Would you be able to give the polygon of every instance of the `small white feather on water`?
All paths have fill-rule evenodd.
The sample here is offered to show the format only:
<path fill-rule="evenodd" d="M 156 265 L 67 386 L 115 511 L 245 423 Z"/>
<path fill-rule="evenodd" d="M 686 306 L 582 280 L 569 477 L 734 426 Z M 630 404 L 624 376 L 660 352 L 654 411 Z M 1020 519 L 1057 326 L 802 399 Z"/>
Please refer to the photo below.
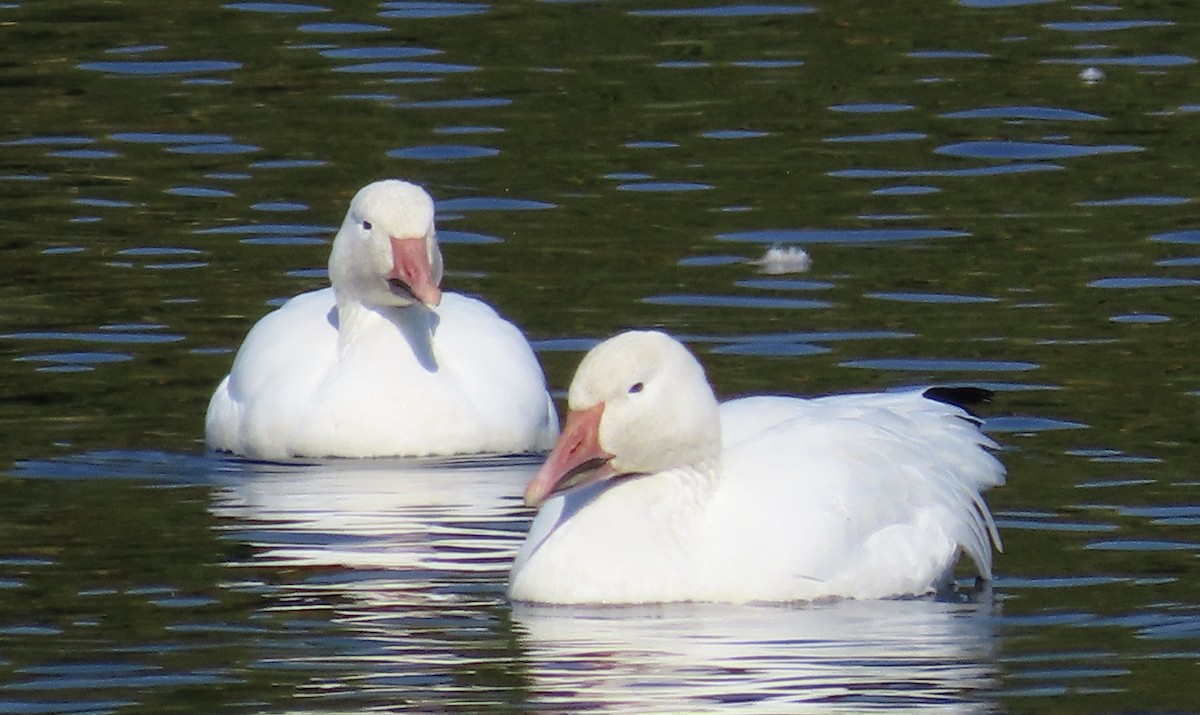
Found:
<path fill-rule="evenodd" d="M 762 273 L 770 275 L 777 275 L 789 273 L 800 273 L 808 271 L 811 267 L 812 259 L 804 249 L 797 246 L 782 247 L 777 245 L 770 247 L 761 258 L 749 261 L 750 264 L 759 266 Z"/>
<path fill-rule="evenodd" d="M 1090 85 L 1098 83 L 1105 79 L 1105 73 L 1100 69 L 1093 66 L 1088 66 L 1080 71 L 1078 76 L 1083 83 Z"/>

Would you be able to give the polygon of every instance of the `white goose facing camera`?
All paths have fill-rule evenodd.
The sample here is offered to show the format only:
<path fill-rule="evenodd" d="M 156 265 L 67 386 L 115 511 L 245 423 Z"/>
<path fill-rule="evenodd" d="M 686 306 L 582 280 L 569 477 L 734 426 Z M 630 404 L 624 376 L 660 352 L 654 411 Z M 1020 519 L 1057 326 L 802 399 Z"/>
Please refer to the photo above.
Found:
<path fill-rule="evenodd" d="M 443 268 L 434 225 L 434 202 L 421 187 L 397 179 L 370 183 L 357 193 L 333 242 L 329 262 L 331 287 L 298 295 L 259 321 L 250 331 L 237 354 L 230 374 L 222 381 L 211 398 L 206 417 L 206 442 L 210 448 L 255 458 L 415 456 L 542 451 L 552 443 L 559 426 L 540 365 L 521 331 L 480 300 L 440 290 Z"/>

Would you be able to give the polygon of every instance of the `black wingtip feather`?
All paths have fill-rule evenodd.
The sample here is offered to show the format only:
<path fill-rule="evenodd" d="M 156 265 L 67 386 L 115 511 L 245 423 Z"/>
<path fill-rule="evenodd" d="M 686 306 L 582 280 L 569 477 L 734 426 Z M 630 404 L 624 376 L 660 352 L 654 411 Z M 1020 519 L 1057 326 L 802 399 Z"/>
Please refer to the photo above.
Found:
<path fill-rule="evenodd" d="M 990 403 L 994 393 L 990 390 L 982 388 L 968 386 L 954 387 L 946 387 L 938 386 L 926 389 L 922 394 L 925 398 L 960 408 L 973 416 L 978 416 L 971 408 L 977 405 Z"/>

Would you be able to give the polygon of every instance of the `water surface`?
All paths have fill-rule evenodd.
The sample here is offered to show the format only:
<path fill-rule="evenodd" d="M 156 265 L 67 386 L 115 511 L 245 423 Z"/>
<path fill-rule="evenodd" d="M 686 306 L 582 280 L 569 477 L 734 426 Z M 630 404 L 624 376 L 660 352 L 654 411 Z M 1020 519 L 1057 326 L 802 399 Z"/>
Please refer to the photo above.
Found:
<path fill-rule="evenodd" d="M 1189 711 L 1200 636 L 1196 336 L 1199 255 L 1192 153 L 1200 91 L 1190 33 L 1200 16 L 1190 5 L 984 0 L 888 7 L 848 3 L 225 3 L 165 8 L 145 1 L 89 6 L 53 1 L 0 4 L 7 122 L 0 137 L 0 427 L 0 712 L 553 711 L 580 708 L 614 711 Z M 586 347 L 627 326 L 660 326 L 689 340 L 722 397 L 763 391 L 813 394 L 934 383 L 984 385 L 997 393 L 984 415 L 1011 472 L 1008 486 L 989 495 L 1005 542 L 991 588 L 958 602 L 917 601 L 735 609 L 703 606 L 591 611 L 515 608 L 503 597 L 507 566 L 530 517 L 518 497 L 537 460 L 261 465 L 204 454 L 201 436 L 205 403 L 251 323 L 290 295 L 323 285 L 329 240 L 355 190 L 385 175 L 423 182 L 437 199 L 449 289 L 481 295 L 528 332 L 559 396 Z M 804 247 L 813 258 L 808 273 L 765 277 L 756 261 L 774 245 Z"/>

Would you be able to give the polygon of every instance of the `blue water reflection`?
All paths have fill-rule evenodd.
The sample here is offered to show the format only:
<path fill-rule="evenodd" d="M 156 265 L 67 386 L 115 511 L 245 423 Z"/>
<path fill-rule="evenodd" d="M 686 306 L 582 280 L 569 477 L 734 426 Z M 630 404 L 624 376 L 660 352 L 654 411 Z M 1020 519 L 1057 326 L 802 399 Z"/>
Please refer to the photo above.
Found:
<path fill-rule="evenodd" d="M 499 154 L 501 150 L 489 147 L 451 144 L 415 146 L 389 150 L 386 155 L 392 158 L 440 162 L 491 157 Z"/>
<path fill-rule="evenodd" d="M 953 177 L 958 178 L 978 178 L 1016 174 L 1049 172 L 1063 170 L 1061 165 L 1048 162 L 1020 162 L 1014 163 L 957 169 L 852 169 L 836 170 L 829 172 L 830 176 L 848 178 L 881 179 Z"/>
<path fill-rule="evenodd" d="M 116 75 L 137 76 L 162 76 L 187 75 L 217 72 L 228 72 L 241 68 L 241 63 L 229 61 L 210 60 L 146 61 L 116 61 L 84 62 L 79 65 L 80 69 Z"/>
<path fill-rule="evenodd" d="M 1150 195 L 1139 195 L 1137 196 L 1126 196 L 1107 199 L 1088 200 L 1077 202 L 1081 206 L 1175 206 L 1190 203 L 1192 198 L 1184 196 Z"/>
<path fill-rule="evenodd" d="M 630 15 L 648 17 L 683 17 L 706 18 L 759 17 L 810 14 L 816 11 L 810 6 L 782 4 L 755 5 L 728 4 L 703 7 L 643 10 L 631 10 Z"/>
<path fill-rule="evenodd" d="M 674 295 L 654 295 L 643 298 L 644 303 L 655 305 L 703 307 L 798 310 L 807 310 L 828 308 L 832 306 L 831 302 L 811 299 L 745 296 L 701 294 L 678 294 Z"/>
<path fill-rule="evenodd" d="M 237 10 L 278 14 L 307 14 L 329 12 L 329 8 L 323 6 L 297 3 L 273 2 L 232 2 L 223 4 L 224 8 Z"/>
<path fill-rule="evenodd" d="M 737 242 L 750 242 L 770 245 L 775 244 L 799 244 L 803 245 L 822 244 L 856 245 L 964 237 L 970 235 L 962 231 L 946 229 L 906 229 L 779 229 L 747 231 L 721 234 L 717 237 L 722 240 Z"/>
<path fill-rule="evenodd" d="M 924 132 L 881 132 L 871 134 L 840 136 L 826 138 L 822 141 L 834 143 L 855 143 L 916 141 L 928 137 Z"/>
<path fill-rule="evenodd" d="M 437 74 L 457 73 L 477 71 L 479 67 L 468 65 L 422 61 L 388 60 L 339 66 L 333 71 L 349 73 L 404 73 Z"/>
<path fill-rule="evenodd" d="M 368 46 L 366 47 L 353 47 L 324 49 L 319 53 L 323 56 L 334 59 L 347 59 L 360 61 L 371 60 L 400 60 L 442 54 L 442 50 L 410 46 Z"/>
<path fill-rule="evenodd" d="M 1063 121 L 1102 121 L 1108 118 L 1097 114 L 1062 108 L 1030 106 L 1000 106 L 948 112 L 938 116 L 947 119 L 1002 119 L 1025 120 Z"/>
<path fill-rule="evenodd" d="M 1091 66 L 1108 66 L 1154 68 L 1180 67 L 1195 64 L 1197 60 L 1189 56 L 1173 54 L 1155 54 L 1123 57 L 1054 58 L 1046 59 L 1042 62 L 1049 64 L 1075 64 Z"/>
<path fill-rule="evenodd" d="M 1007 141 L 992 140 L 988 141 L 971 141 L 944 145 L 934 150 L 936 154 L 969 158 L 1020 160 L 1056 159 L 1143 151 L 1143 147 L 1132 145 L 1099 145 L 1085 146 L 1060 143 Z"/>
<path fill-rule="evenodd" d="M 913 110 L 914 106 L 908 104 L 898 103 L 888 103 L 867 102 L 863 103 L 841 104 L 829 106 L 831 111 L 855 114 L 884 114 L 902 112 Z"/>
<path fill-rule="evenodd" d="M 308 23 L 300 25 L 297 29 L 301 32 L 317 34 L 350 35 L 376 34 L 389 32 L 391 28 L 384 25 L 378 25 L 369 23 L 331 22 L 329 23 Z"/>
<path fill-rule="evenodd" d="M 1200 229 L 1186 229 L 1161 233 L 1151 236 L 1152 241 L 1167 243 L 1192 244 L 1200 244 Z"/>
<path fill-rule="evenodd" d="M 1170 21 L 1160 20 L 1109 20 L 1103 21 L 1053 22 L 1043 23 L 1047 29 L 1069 32 L 1106 32 L 1159 27 L 1169 27 L 1176 24 Z"/>
<path fill-rule="evenodd" d="M 460 17 L 485 13 L 489 8 L 488 4 L 461 2 L 431 2 L 409 1 L 384 1 L 382 5 L 380 16 L 389 18 L 412 19 L 423 19 Z"/>

